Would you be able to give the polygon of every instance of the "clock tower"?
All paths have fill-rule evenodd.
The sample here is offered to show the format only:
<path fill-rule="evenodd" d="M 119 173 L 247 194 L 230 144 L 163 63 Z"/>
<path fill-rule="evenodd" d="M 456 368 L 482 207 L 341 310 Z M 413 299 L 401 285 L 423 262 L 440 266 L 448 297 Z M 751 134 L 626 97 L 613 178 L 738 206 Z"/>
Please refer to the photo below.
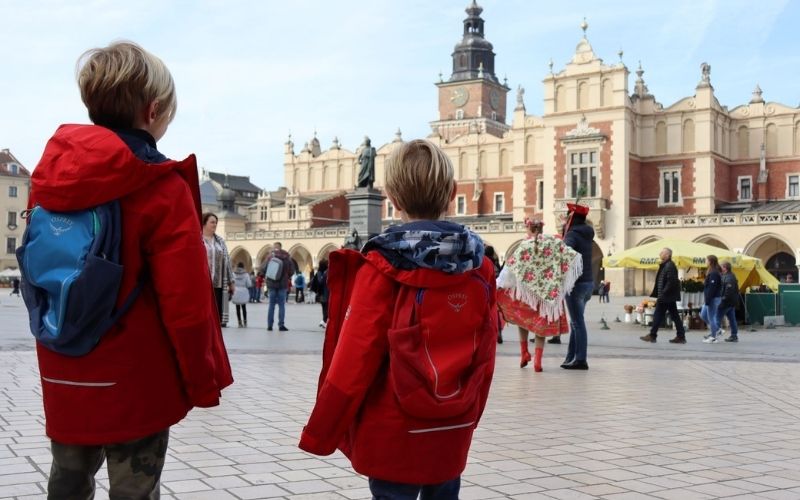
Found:
<path fill-rule="evenodd" d="M 484 37 L 484 20 L 480 17 L 483 10 L 474 0 L 466 9 L 467 17 L 463 22 L 464 28 L 462 40 L 456 45 L 452 55 L 452 73 L 448 81 L 441 80 L 436 84 L 439 90 L 439 119 L 431 124 L 434 133 L 449 141 L 472 130 L 501 136 L 510 128 L 505 124 L 506 112 L 506 99 L 509 88 L 505 83 L 500 83 L 495 73 L 493 45 Z"/>

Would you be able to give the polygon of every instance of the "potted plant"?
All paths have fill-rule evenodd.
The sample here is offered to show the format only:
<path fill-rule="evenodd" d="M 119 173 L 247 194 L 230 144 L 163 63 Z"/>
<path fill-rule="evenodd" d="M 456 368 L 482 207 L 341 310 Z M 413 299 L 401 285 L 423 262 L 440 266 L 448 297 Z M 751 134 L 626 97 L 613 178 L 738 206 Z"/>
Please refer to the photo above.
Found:
<path fill-rule="evenodd" d="M 632 315 L 634 310 L 634 306 L 630 304 L 627 304 L 623 306 L 625 313 L 625 323 L 630 323 L 634 320 Z"/>

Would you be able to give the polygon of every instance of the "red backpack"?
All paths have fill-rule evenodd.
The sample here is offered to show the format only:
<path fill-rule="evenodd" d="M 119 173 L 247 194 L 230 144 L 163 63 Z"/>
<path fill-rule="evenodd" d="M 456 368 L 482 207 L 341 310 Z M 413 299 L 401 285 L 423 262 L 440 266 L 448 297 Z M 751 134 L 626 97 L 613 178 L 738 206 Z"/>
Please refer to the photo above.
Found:
<path fill-rule="evenodd" d="M 392 326 L 388 332 L 389 355 L 388 372 L 389 381 L 402 411 L 414 418 L 433 420 L 470 417 L 475 419 L 479 417 L 481 393 L 492 371 L 489 365 L 494 361 L 497 333 L 496 316 L 492 314 L 494 299 L 491 286 L 484 278 L 478 269 L 453 277 L 442 287 L 417 288 L 398 283 Z M 331 257 L 330 278 L 352 276 L 364 261 L 363 256 L 355 257 L 355 252 L 336 252 Z M 332 311 L 326 334 L 322 371 L 320 380 L 322 384 L 334 351 L 344 314 Z M 346 309 L 352 287 L 346 286 L 340 304 L 332 304 L 337 309 Z"/>

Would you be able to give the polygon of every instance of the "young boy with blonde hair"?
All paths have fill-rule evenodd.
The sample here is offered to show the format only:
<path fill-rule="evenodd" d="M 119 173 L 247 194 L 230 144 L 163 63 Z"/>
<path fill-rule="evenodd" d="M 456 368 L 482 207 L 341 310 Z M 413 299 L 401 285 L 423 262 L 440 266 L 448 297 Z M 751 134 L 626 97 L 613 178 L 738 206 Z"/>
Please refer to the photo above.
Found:
<path fill-rule="evenodd" d="M 330 290 L 329 315 L 317 401 L 300 440 L 300 448 L 318 455 L 329 455 L 338 447 L 348 456 L 356 472 L 366 475 L 374 498 L 409 499 L 457 499 L 472 436 L 485 406 L 493 373 L 497 333 L 494 268 L 479 237 L 462 226 L 443 219 L 457 191 L 451 162 L 438 147 L 422 139 L 398 145 L 386 162 L 385 191 L 404 223 L 370 239 L 360 253 L 345 249 L 331 254 L 328 282 Z"/>
<path fill-rule="evenodd" d="M 48 487 L 48 499 L 93 499 L 96 473 L 107 458 L 110 498 L 159 498 L 160 478 L 167 449 L 170 426 L 182 420 L 191 408 L 218 406 L 221 390 L 233 381 L 213 302 L 205 252 L 200 235 L 200 208 L 196 161 L 193 155 L 180 162 L 169 160 L 155 148 L 176 114 L 177 101 L 174 83 L 166 64 L 134 43 L 121 42 L 86 52 L 79 60 L 77 78 L 83 101 L 94 125 L 61 125 L 47 145 L 33 175 L 29 206 L 60 213 L 81 211 L 111 204 L 119 215 L 121 279 L 116 297 L 117 310 L 131 297 L 129 308 L 84 354 L 71 356 L 40 341 L 37 345 L 47 431 L 53 458 Z"/>

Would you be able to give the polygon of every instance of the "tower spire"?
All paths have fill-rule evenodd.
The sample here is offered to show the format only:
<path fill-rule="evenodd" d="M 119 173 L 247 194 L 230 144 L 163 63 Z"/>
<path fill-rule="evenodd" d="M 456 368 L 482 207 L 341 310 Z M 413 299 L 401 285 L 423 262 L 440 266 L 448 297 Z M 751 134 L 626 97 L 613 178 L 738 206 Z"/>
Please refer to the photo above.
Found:
<path fill-rule="evenodd" d="M 456 46 L 452 55 L 453 61 L 453 72 L 449 81 L 468 80 L 482 78 L 487 78 L 495 82 L 499 83 L 494 70 L 494 57 L 493 46 L 485 37 L 484 26 L 485 22 L 481 16 L 483 9 L 476 1 L 472 1 L 465 10 L 467 16 L 463 22 L 463 38 Z M 479 76 L 481 64 L 483 68 L 483 76 Z"/>

